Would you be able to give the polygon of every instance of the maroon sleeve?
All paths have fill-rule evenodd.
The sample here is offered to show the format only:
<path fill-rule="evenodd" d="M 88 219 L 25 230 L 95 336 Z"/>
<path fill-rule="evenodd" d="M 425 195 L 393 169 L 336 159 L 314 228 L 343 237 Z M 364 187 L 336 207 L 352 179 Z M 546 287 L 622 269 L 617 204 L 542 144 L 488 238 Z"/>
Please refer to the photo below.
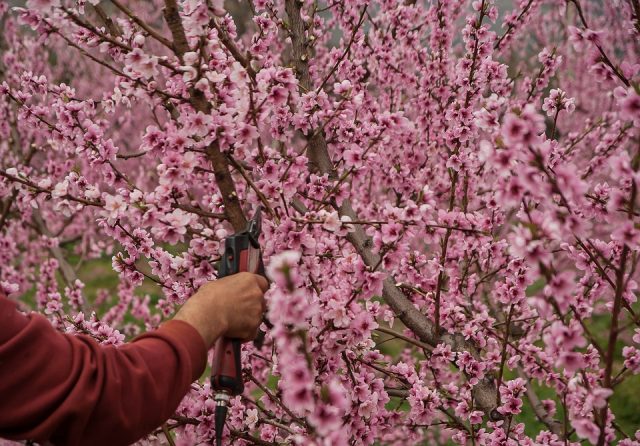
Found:
<path fill-rule="evenodd" d="M 163 324 L 158 330 L 144 334 L 122 347 L 102 346 L 89 337 L 68 335 L 56 331 L 43 316 L 35 314 L 26 316 L 16 310 L 14 303 L 0 295 L 0 436 L 12 439 L 29 439 L 67 445 L 125 445 L 134 442 L 152 431 L 170 417 L 193 382 L 203 373 L 206 361 L 206 349 L 203 339 L 190 324 L 180 321 L 170 321 Z"/>

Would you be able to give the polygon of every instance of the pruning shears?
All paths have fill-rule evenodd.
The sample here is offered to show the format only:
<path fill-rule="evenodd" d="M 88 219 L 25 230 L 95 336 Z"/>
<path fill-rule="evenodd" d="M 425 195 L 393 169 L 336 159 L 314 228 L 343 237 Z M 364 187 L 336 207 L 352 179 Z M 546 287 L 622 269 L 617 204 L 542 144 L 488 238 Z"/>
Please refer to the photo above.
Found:
<path fill-rule="evenodd" d="M 241 360 L 241 339 L 219 338 L 215 344 L 211 378 L 211 385 L 215 393 L 214 399 L 216 403 L 215 416 L 216 444 L 222 446 L 222 435 L 227 414 L 229 401 L 232 396 L 240 395 L 244 389 Z M 259 243 L 259 237 L 261 230 L 261 209 L 258 208 L 253 217 L 248 223 L 245 230 L 226 238 L 224 252 L 219 266 L 218 277 L 223 277 L 245 271 L 266 276 Z"/>

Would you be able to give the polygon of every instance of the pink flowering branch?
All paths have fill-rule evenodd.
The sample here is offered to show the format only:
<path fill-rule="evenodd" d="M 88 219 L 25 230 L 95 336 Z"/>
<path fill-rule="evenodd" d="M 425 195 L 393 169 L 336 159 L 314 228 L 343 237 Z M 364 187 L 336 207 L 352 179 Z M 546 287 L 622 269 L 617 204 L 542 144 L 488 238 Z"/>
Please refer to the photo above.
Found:
<path fill-rule="evenodd" d="M 513 32 L 516 28 L 517 24 L 522 21 L 525 16 L 529 11 L 531 7 L 536 0 L 529 0 L 527 4 L 522 8 L 522 10 L 516 18 L 514 23 L 510 23 L 505 31 L 495 43 L 494 45 L 494 49 L 498 50 L 501 48 L 502 44 Z"/>
<path fill-rule="evenodd" d="M 605 52 L 602 47 L 599 43 L 593 43 L 599 52 L 602 57 L 602 61 L 610 68 L 612 72 L 625 86 L 629 87 L 630 83 L 626 76 L 621 72 L 619 68 L 614 65 Z M 589 27 L 583 11 L 579 0 L 570 0 L 570 2 L 574 4 L 578 12 L 578 15 L 583 26 L 587 29 L 589 29 Z"/>
<path fill-rule="evenodd" d="M 37 193 L 43 193 L 51 196 L 52 190 L 50 189 L 43 188 L 32 182 L 26 179 L 21 178 L 10 174 L 5 171 L 0 170 L 0 176 L 17 183 L 24 185 L 31 189 Z M 86 206 L 91 206 L 102 207 L 105 205 L 100 201 L 93 201 L 89 200 L 69 194 L 63 194 L 60 198 L 77 202 Z"/>
<path fill-rule="evenodd" d="M 392 308 L 400 320 L 408 327 L 424 342 L 430 345 L 435 346 L 441 342 L 451 345 L 455 351 L 467 351 L 476 352 L 475 347 L 471 345 L 459 335 L 441 334 L 439 329 L 437 300 L 435 326 L 422 314 L 416 309 L 402 292 L 396 287 L 395 282 L 392 278 L 388 277 L 383 282 L 383 298 Z M 304 27 L 301 17 L 301 5 L 294 0 L 286 0 L 285 4 L 290 23 L 293 53 L 298 78 L 303 89 L 310 90 L 312 85 L 308 67 L 309 61 L 305 48 Z M 318 133 L 311 137 L 307 153 L 309 158 L 310 169 L 329 174 L 330 177 L 335 177 L 336 173 L 330 160 L 326 142 L 322 134 Z M 347 237 L 367 266 L 375 268 L 381 261 L 380 257 L 370 250 L 370 240 L 358 226 Z M 488 413 L 495 407 L 496 397 L 495 389 L 491 380 L 485 380 L 474 387 L 475 397 L 480 408 Z M 355 221 L 359 220 L 349 201 L 344 199 L 341 206 L 337 208 L 341 216 L 346 216 Z"/>
<path fill-rule="evenodd" d="M 348 43 L 345 48 L 342 54 L 317 88 L 316 93 L 322 90 L 326 84 L 331 78 L 342 62 L 349 54 L 353 43 L 358 32 L 364 21 L 367 10 L 368 5 L 364 5 L 362 9 L 357 23 L 354 27 Z"/>
<path fill-rule="evenodd" d="M 131 10 L 118 0 L 110 0 L 113 4 L 135 23 L 143 29 L 152 37 L 157 41 L 166 47 L 170 49 L 175 50 L 176 49 L 169 40 L 164 37 L 136 15 Z"/>
<path fill-rule="evenodd" d="M 49 249 L 54 257 L 59 263 L 63 278 L 68 286 L 73 286 L 78 279 L 76 272 L 72 266 L 69 263 L 59 246 L 53 244 Z M 38 230 L 42 235 L 49 238 L 53 235 L 46 225 L 42 217 L 38 211 L 33 211 L 33 219 Z"/>
<path fill-rule="evenodd" d="M 240 206 L 234 182 L 229 169 L 229 162 L 225 156 L 221 151 L 215 139 L 206 149 L 207 156 L 213 167 L 217 184 L 220 189 L 225 207 L 225 213 L 234 230 L 239 231 L 245 229 L 247 220 Z M 164 16 L 173 37 L 172 49 L 180 60 L 189 49 L 189 47 L 180 15 L 177 4 L 174 0 L 165 0 Z M 196 110 L 204 113 L 208 113 L 210 106 L 198 92 L 192 89 L 191 92 L 192 96 L 191 103 Z"/>

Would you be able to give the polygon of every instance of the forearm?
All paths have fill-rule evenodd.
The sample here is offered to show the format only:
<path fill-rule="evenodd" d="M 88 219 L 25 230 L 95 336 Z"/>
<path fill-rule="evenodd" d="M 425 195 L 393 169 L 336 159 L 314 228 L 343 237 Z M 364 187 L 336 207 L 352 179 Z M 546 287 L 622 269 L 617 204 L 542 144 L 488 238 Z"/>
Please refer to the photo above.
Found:
<path fill-rule="evenodd" d="M 118 348 L 101 346 L 86 337 L 65 335 L 54 330 L 46 320 L 39 316 L 26 317 L 18 313 L 5 302 L 0 302 L 0 308 L 6 316 L 7 309 L 14 313 L 9 324 L 15 331 L 8 338 L 6 325 L 0 338 L 0 436 L 18 439 L 48 440 L 60 444 L 105 444 L 114 445 L 131 443 L 154 429 L 173 413 L 192 382 L 203 372 L 206 360 L 206 350 L 204 342 L 196 330 L 185 322 L 173 321 L 125 346 Z"/>

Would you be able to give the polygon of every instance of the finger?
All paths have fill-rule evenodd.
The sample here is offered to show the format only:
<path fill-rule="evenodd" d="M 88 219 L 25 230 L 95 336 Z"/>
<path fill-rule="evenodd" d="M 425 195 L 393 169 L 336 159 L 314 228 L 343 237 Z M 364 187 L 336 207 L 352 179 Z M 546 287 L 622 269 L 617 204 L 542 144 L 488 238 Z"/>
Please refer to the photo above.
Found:
<path fill-rule="evenodd" d="M 242 340 L 243 344 L 245 342 L 249 342 L 253 340 L 257 337 L 259 329 L 257 327 L 256 329 L 252 331 L 250 335 Z"/>
<path fill-rule="evenodd" d="M 268 290 L 270 286 L 268 281 L 263 276 L 259 275 L 255 275 L 258 285 L 261 289 L 263 293 L 267 291 Z"/>

